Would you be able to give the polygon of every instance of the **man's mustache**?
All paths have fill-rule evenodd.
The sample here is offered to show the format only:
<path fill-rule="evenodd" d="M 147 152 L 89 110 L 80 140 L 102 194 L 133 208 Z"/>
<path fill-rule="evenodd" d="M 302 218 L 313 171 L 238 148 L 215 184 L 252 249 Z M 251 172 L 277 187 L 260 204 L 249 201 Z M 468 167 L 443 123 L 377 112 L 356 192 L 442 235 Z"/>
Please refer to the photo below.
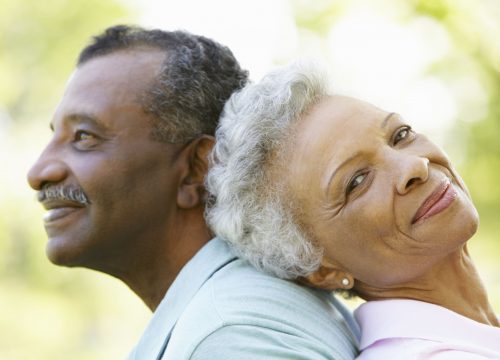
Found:
<path fill-rule="evenodd" d="M 80 204 L 85 205 L 90 204 L 88 197 L 84 192 L 82 188 L 73 186 L 62 186 L 48 185 L 43 187 L 37 194 L 37 200 L 40 202 L 51 200 L 67 200 L 80 203 Z"/>

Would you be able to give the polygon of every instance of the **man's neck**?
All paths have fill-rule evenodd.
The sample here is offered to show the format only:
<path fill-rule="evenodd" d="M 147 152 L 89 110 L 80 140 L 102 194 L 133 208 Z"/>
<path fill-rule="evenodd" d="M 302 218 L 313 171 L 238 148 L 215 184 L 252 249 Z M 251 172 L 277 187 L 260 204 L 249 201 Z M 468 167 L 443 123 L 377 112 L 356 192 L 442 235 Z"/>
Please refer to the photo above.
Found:
<path fill-rule="evenodd" d="M 203 220 L 202 211 L 197 212 L 187 212 L 170 223 L 164 230 L 151 235 L 146 239 L 140 239 L 142 247 L 138 247 L 137 252 L 128 265 L 125 270 L 115 274 L 107 272 L 123 281 L 136 293 L 151 310 L 155 310 L 181 270 L 192 257 L 213 237 Z"/>

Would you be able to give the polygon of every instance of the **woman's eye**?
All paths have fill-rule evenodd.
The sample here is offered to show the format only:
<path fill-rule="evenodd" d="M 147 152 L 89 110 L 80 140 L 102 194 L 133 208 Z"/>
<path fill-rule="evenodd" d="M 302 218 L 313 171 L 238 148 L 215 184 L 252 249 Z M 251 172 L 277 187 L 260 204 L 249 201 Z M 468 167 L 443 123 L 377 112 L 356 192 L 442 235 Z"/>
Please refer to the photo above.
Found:
<path fill-rule="evenodd" d="M 347 190 L 347 193 L 349 193 L 352 191 L 362 183 L 365 179 L 367 175 L 368 174 L 360 174 L 358 175 L 357 175 L 349 182 Z"/>
<path fill-rule="evenodd" d="M 395 145 L 401 141 L 405 139 L 410 135 L 412 131 L 411 127 L 407 126 L 398 130 L 395 135 L 393 140 L 393 144 Z"/>

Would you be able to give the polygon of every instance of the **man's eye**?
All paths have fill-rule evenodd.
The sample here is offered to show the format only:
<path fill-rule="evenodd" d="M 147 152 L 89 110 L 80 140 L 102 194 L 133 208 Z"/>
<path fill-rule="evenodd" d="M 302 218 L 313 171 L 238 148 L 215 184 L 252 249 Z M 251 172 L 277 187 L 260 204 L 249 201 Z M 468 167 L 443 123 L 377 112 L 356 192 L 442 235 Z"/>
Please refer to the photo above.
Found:
<path fill-rule="evenodd" d="M 77 130 L 74 134 L 74 136 L 73 143 L 76 149 L 81 150 L 89 150 L 94 148 L 99 144 L 100 140 L 100 138 L 93 134 L 84 130 Z"/>
<path fill-rule="evenodd" d="M 395 145 L 399 143 L 401 141 L 407 138 L 411 135 L 412 130 L 411 127 L 407 126 L 404 127 L 399 129 L 398 129 L 393 139 L 393 144 Z"/>
<path fill-rule="evenodd" d="M 91 140 L 95 139 L 95 136 L 92 134 L 85 131 L 80 130 L 75 133 L 74 141 L 80 141 Z"/>
<path fill-rule="evenodd" d="M 347 194 L 349 194 L 351 192 L 362 183 L 365 179 L 367 175 L 366 173 L 362 173 L 364 174 L 359 174 L 352 178 L 348 185 L 347 190 Z"/>

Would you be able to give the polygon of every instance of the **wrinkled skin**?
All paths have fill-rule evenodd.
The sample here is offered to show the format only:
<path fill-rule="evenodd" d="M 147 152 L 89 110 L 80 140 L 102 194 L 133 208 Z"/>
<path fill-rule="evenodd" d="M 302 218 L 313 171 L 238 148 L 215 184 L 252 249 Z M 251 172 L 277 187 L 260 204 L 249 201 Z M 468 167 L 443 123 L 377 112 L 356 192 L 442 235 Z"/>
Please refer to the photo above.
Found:
<path fill-rule="evenodd" d="M 323 266 L 307 280 L 314 285 L 328 289 L 353 288 L 365 299 L 377 299 L 397 297 L 412 298 L 446 304 L 447 292 L 457 291 L 466 283 L 469 287 L 461 295 L 471 301 L 484 297 L 486 309 L 490 310 L 485 294 L 465 245 L 475 232 L 478 225 L 478 215 L 465 186 L 443 151 L 424 136 L 413 131 L 401 116 L 384 111 L 360 100 L 339 96 L 331 96 L 323 99 L 300 120 L 294 129 L 293 150 L 289 154 L 284 180 L 289 188 L 288 196 L 295 201 L 300 212 L 296 217 L 311 236 L 324 250 Z M 459 312 L 467 312 L 468 305 L 464 302 L 455 309 Z M 434 207 L 422 204 L 431 198 Z"/>
<path fill-rule="evenodd" d="M 51 122 L 52 138 L 28 174 L 29 185 L 36 190 L 48 188 L 67 188 L 80 189 L 88 199 L 88 203 L 56 198 L 42 203 L 48 211 L 44 223 L 48 237 L 47 254 L 52 262 L 59 265 L 85 267 L 105 272 L 124 280 L 153 309 L 181 267 L 210 237 L 203 220 L 203 205 L 192 185 L 196 182 L 202 184 L 204 172 L 194 175 L 190 173 L 190 160 L 196 157 L 196 144 L 169 144 L 157 141 L 151 135 L 153 118 L 143 110 L 139 99 L 154 79 L 164 58 L 164 54 L 156 50 L 139 49 L 119 51 L 92 59 L 77 68 L 70 80 Z M 190 223 L 192 234 L 188 241 L 181 242 L 184 220 Z M 206 152 L 212 146 L 205 144 Z M 198 229 L 202 236 L 196 236 Z"/>

